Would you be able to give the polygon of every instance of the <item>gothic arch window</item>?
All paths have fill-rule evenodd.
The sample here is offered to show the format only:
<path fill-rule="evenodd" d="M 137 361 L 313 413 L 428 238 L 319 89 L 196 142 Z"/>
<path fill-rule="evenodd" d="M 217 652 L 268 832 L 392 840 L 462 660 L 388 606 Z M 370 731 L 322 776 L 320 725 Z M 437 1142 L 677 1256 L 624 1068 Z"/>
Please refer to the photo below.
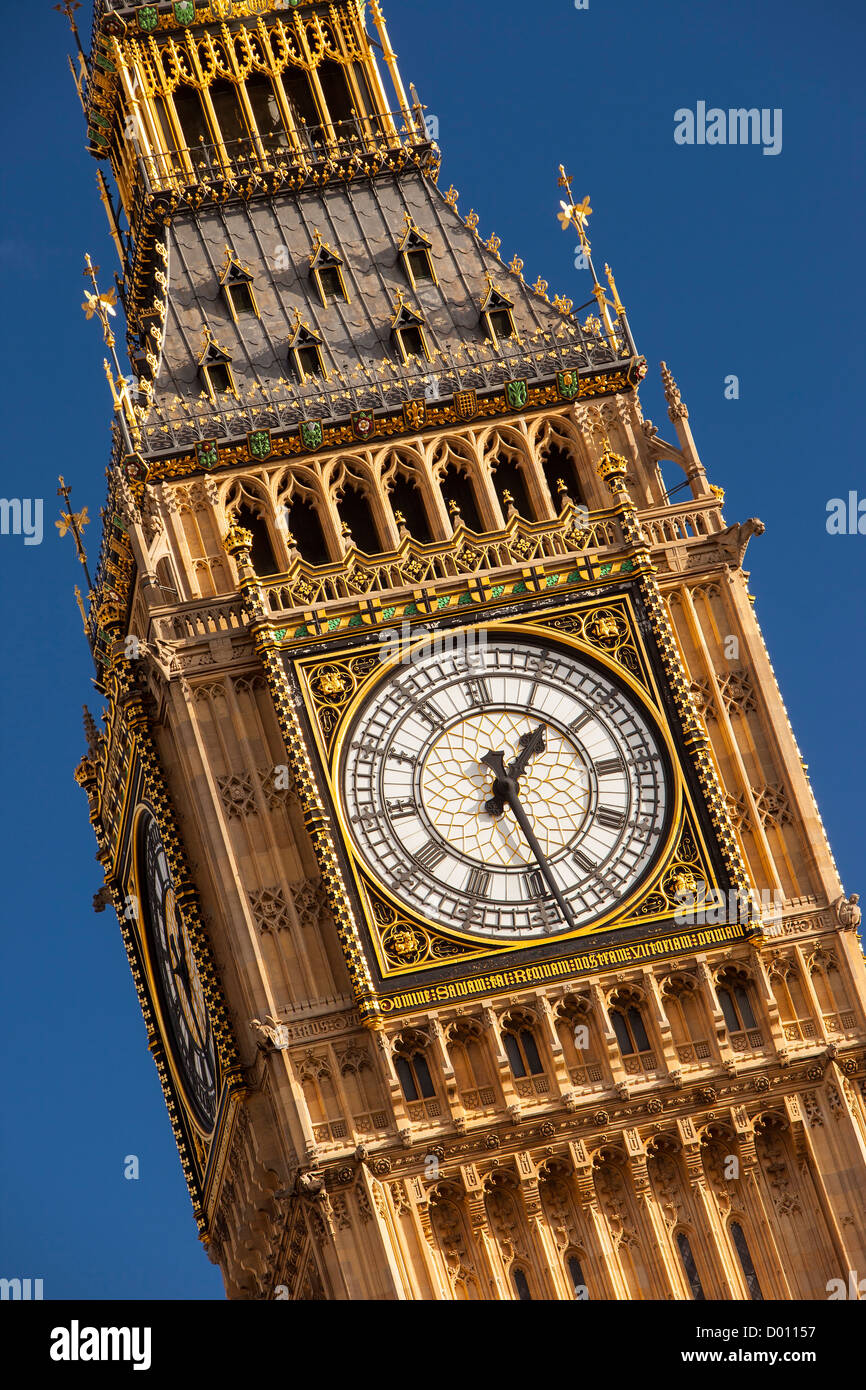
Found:
<path fill-rule="evenodd" d="M 239 155 L 245 155 L 253 152 L 249 129 L 237 88 L 234 83 L 225 79 L 219 79 L 211 82 L 206 90 L 216 119 L 221 141 L 230 160 L 235 161 Z"/>
<path fill-rule="evenodd" d="M 322 338 L 305 322 L 301 321 L 300 312 L 296 310 L 296 322 L 289 340 L 289 361 L 297 381 L 302 384 L 309 380 L 325 378 Z"/>
<path fill-rule="evenodd" d="M 524 1269 L 519 1265 L 513 1267 L 511 1271 L 511 1279 L 517 1300 L 522 1301 L 533 1301 L 533 1297 L 527 1275 Z"/>
<path fill-rule="evenodd" d="M 405 301 L 402 291 L 399 291 L 393 307 L 391 323 L 392 336 L 404 364 L 409 363 L 412 358 L 431 360 L 424 318 Z"/>
<path fill-rule="evenodd" d="M 235 384 L 231 366 L 231 355 L 215 339 L 209 327 L 206 324 L 203 328 L 203 343 L 198 358 L 199 373 L 206 392 L 214 405 L 218 404 L 220 397 L 229 394 L 236 394 Z"/>
<path fill-rule="evenodd" d="M 309 141 L 305 127 L 316 128 L 325 120 L 319 110 L 310 79 L 304 71 L 289 65 L 282 75 L 281 79 L 287 100 L 300 134 Z"/>
<path fill-rule="evenodd" d="M 451 463 L 439 478 L 440 489 L 454 530 L 462 523 L 471 531 L 479 533 L 484 530 L 472 483 L 463 471 Z"/>
<path fill-rule="evenodd" d="M 491 466 L 494 485 L 504 515 L 507 520 L 513 510 L 525 520 L 533 520 L 534 516 L 523 470 L 518 462 L 506 452 L 502 451 L 494 459 Z"/>
<path fill-rule="evenodd" d="M 414 1119 L 423 1119 L 425 1115 L 432 1118 L 439 1114 L 438 1098 L 427 1055 L 428 1040 L 423 1033 L 410 1028 L 395 1039 L 393 1050 L 395 1068 L 405 1100 L 409 1103 L 409 1114 Z"/>
<path fill-rule="evenodd" d="M 826 1027 L 831 1031 L 840 1031 L 854 1027 L 856 1021 L 835 956 L 830 952 L 819 950 L 810 957 L 809 966 L 814 989 L 819 1002 Z"/>
<path fill-rule="evenodd" d="M 433 536 L 423 495 L 420 488 L 413 478 L 399 471 L 391 486 L 390 499 L 398 529 L 405 527 L 408 534 L 422 545 L 433 544 Z"/>
<path fill-rule="evenodd" d="M 513 301 L 495 286 L 492 277 L 488 274 L 488 288 L 481 305 L 481 323 L 486 336 L 497 350 L 501 351 L 504 344 L 516 334 L 513 312 Z"/>
<path fill-rule="evenodd" d="M 582 1268 L 582 1257 L 576 1253 L 572 1253 L 567 1256 L 566 1267 L 572 1294 L 576 1301 L 589 1301 L 589 1292 Z"/>
<path fill-rule="evenodd" d="M 542 470 L 555 511 L 560 512 L 567 496 L 577 505 L 585 504 L 577 463 L 573 453 L 560 443 L 554 441 L 545 445 L 541 454 Z"/>
<path fill-rule="evenodd" d="M 415 225 L 408 212 L 405 216 L 406 222 L 406 230 L 398 248 L 406 275 L 411 286 L 415 291 L 422 284 L 436 284 L 437 280 L 432 257 L 432 244 L 428 237 Z"/>
<path fill-rule="evenodd" d="M 538 1044 L 535 1022 L 531 1015 L 522 1010 L 515 1010 L 505 1015 L 502 1021 L 502 1036 L 503 1044 L 513 1075 L 517 1080 L 544 1076 L 545 1070 Z"/>
<path fill-rule="evenodd" d="M 799 970 L 793 961 L 777 960 L 770 967 L 770 982 L 786 1039 L 792 1042 L 816 1037 L 816 1023 L 812 1016 L 812 1010 L 806 998 Z"/>
<path fill-rule="evenodd" d="M 234 524 L 252 533 L 251 560 L 257 576 L 266 577 L 280 573 L 282 568 L 276 556 L 268 525 L 263 515 L 263 508 L 259 509 L 242 502 L 233 513 Z"/>
<path fill-rule="evenodd" d="M 339 1058 L 341 1079 L 346 1095 L 354 1128 L 359 1134 L 372 1133 L 387 1127 L 388 1119 L 383 1106 L 380 1088 L 368 1055 L 360 1048 L 350 1045 Z"/>
<path fill-rule="evenodd" d="M 220 274 L 219 282 L 233 318 L 237 324 L 244 315 L 260 316 L 253 286 L 254 277 L 249 268 L 242 265 L 230 246 L 225 245 L 225 262 Z"/>
<path fill-rule="evenodd" d="M 171 99 L 184 144 L 189 153 L 192 165 L 198 171 L 201 165 L 206 172 L 216 172 L 213 157 L 213 137 L 203 105 L 197 90 L 183 86 L 176 89 Z"/>
<path fill-rule="evenodd" d="M 697 1301 L 705 1301 L 705 1296 L 701 1281 L 688 1236 L 685 1231 L 681 1230 L 676 1233 L 676 1243 L 682 1266 L 693 1299 Z"/>
<path fill-rule="evenodd" d="M 708 1038 L 709 1030 L 695 981 L 688 976 L 674 975 L 665 980 L 662 989 L 662 999 L 671 1030 L 679 1061 L 686 1065 L 709 1059 L 712 1055 Z"/>
<path fill-rule="evenodd" d="M 329 1067 L 325 1059 L 310 1052 L 300 1061 L 298 1070 L 304 1096 L 307 1106 L 315 1143 L 326 1143 L 347 1137 L 347 1129 Z"/>
<path fill-rule="evenodd" d="M 619 990 L 612 996 L 609 1016 L 627 1072 L 632 1074 L 655 1069 L 655 1059 L 644 1020 L 641 996 L 635 990 Z"/>
<path fill-rule="evenodd" d="M 170 557 L 165 556 L 157 561 L 155 569 L 157 583 L 161 591 L 164 602 L 169 603 L 178 599 L 179 593 Z"/>
<path fill-rule="evenodd" d="M 735 967 L 728 967 L 718 974 L 716 987 L 719 1003 L 730 1038 L 732 1047 L 736 1050 L 745 1050 L 750 1046 L 760 1046 L 762 1041 L 755 1015 L 751 982 L 746 972 Z"/>
<path fill-rule="evenodd" d="M 302 559 L 311 566 L 325 566 L 332 563 L 319 514 L 314 504 L 310 500 L 295 496 L 286 508 L 286 519 L 288 524 L 287 545 L 296 547 Z"/>
<path fill-rule="evenodd" d="M 251 107 L 259 138 L 266 151 L 270 152 L 279 148 L 286 148 L 289 143 L 276 90 L 271 80 L 264 74 L 252 73 L 246 78 L 244 86 Z"/>
<path fill-rule="evenodd" d="M 462 1020 L 448 1028 L 448 1049 L 462 1103 L 467 1110 L 477 1110 L 496 1105 L 496 1092 L 493 1082 L 493 1071 L 480 1025 L 474 1020 Z"/>
<path fill-rule="evenodd" d="M 359 485 L 350 482 L 345 488 L 338 504 L 338 510 L 343 526 L 343 535 L 347 541 L 351 538 L 351 543 L 362 552 L 369 555 L 381 553 L 382 547 L 373 511 L 366 491 Z"/>
<path fill-rule="evenodd" d="M 323 242 L 319 230 L 315 228 L 313 249 L 310 256 L 311 273 L 323 306 L 338 302 L 348 302 L 349 298 L 344 278 L 342 258 L 327 243 Z"/>
<path fill-rule="evenodd" d="M 350 125 L 352 130 L 356 129 L 357 122 L 353 96 L 344 65 L 332 60 L 327 60 L 319 63 L 316 71 L 322 90 L 327 108 L 327 118 L 330 125 L 335 127 Z"/>
<path fill-rule="evenodd" d="M 586 996 L 569 995 L 557 1007 L 555 1025 L 572 1082 L 578 1085 L 591 1085 L 603 1080 L 603 1071 L 599 1059 L 600 1054 L 595 1023 L 593 1019 L 590 1002 Z"/>
<path fill-rule="evenodd" d="M 729 1232 L 732 1244 L 739 1261 L 750 1299 L 754 1301 L 763 1301 L 763 1295 L 757 1274 L 753 1263 L 744 1231 L 739 1222 L 734 1221 L 729 1224 Z"/>

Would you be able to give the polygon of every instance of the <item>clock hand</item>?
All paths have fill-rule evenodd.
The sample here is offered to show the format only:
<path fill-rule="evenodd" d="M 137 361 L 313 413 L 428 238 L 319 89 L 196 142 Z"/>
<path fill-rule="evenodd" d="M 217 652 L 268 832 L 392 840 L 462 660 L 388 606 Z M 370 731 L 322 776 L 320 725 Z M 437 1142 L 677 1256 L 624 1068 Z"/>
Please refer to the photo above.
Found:
<path fill-rule="evenodd" d="M 490 751 L 480 760 L 494 772 L 493 797 L 486 804 L 485 809 L 491 814 L 500 814 L 505 804 L 509 805 L 525 837 L 529 847 L 538 864 L 541 873 L 566 922 L 574 930 L 578 929 L 573 915 L 556 882 L 550 865 L 535 834 L 533 827 L 519 797 L 517 781 L 504 766 L 504 755 L 499 751 Z M 539 729 L 534 737 L 539 733 L 543 736 L 543 729 Z"/>
<path fill-rule="evenodd" d="M 480 760 L 494 771 L 494 796 L 485 804 L 485 810 L 492 815 L 501 815 L 504 809 L 505 800 L 496 787 L 496 781 L 511 780 L 516 784 L 525 771 L 531 759 L 545 750 L 545 731 L 543 725 L 539 725 L 534 731 L 522 735 L 519 741 L 520 753 L 506 770 L 504 764 L 504 755 L 500 752 L 489 752 Z"/>

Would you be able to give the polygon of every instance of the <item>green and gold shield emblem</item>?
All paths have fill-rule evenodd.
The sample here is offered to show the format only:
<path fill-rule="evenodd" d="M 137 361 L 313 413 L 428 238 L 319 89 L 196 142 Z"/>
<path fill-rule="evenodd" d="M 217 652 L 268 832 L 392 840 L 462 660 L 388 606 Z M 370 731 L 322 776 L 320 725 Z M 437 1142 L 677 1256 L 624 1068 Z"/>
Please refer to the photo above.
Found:
<path fill-rule="evenodd" d="M 249 453 L 252 458 L 260 460 L 266 459 L 272 454 L 272 446 L 270 432 L 265 430 L 257 430 L 247 435 Z"/>
<path fill-rule="evenodd" d="M 174 0 L 173 7 L 173 11 L 176 21 L 182 25 L 187 25 L 192 23 L 195 18 L 195 5 L 194 0 Z"/>
<path fill-rule="evenodd" d="M 305 447 L 309 449 L 316 449 L 322 446 L 323 442 L 323 430 L 321 422 L 317 421 L 301 422 L 300 429 L 301 439 Z"/>
<path fill-rule="evenodd" d="M 219 456 L 217 442 L 216 440 L 207 440 L 201 442 L 196 445 L 196 453 L 198 462 L 201 467 L 209 470 L 217 465 Z"/>
<path fill-rule="evenodd" d="M 560 396 L 563 400 L 573 400 L 579 395 L 579 378 L 576 369 L 557 373 L 557 384 Z"/>
<path fill-rule="evenodd" d="M 156 8 L 152 6 L 143 6 L 137 12 L 137 20 L 139 29 L 147 34 L 152 31 L 157 27 L 158 17 Z"/>
<path fill-rule="evenodd" d="M 527 382 L 523 380 L 508 381 L 505 385 L 505 392 L 507 404 L 511 409 L 518 410 L 524 408 L 527 402 L 528 394 Z"/>

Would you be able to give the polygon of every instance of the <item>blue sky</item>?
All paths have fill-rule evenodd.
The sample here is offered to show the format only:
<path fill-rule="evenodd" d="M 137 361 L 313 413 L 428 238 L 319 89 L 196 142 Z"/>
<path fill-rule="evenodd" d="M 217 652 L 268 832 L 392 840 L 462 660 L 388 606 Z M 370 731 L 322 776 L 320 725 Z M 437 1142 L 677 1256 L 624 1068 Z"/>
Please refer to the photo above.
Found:
<path fill-rule="evenodd" d="M 598 266 L 609 260 L 650 374 L 641 391 L 645 413 L 672 438 L 658 379 L 658 359 L 668 361 L 689 405 L 693 430 L 711 479 L 726 488 L 728 522 L 759 515 L 768 528 L 748 554 L 758 614 L 847 891 L 866 890 L 860 873 L 865 535 L 827 535 L 828 500 L 866 491 L 862 442 L 863 304 L 862 56 L 866 14 L 858 0 L 731 0 L 725 5 L 682 0 L 591 0 L 584 11 L 570 1 L 440 0 L 436 6 L 390 0 L 385 10 L 404 74 L 439 120 L 444 182 L 460 189 L 463 214 L 475 207 L 483 235 L 499 234 L 504 258 L 523 257 L 526 275 L 581 303 L 589 296 L 588 274 L 574 269 L 574 237 L 556 223 L 558 164 L 564 161 L 595 210 L 589 229 Z M 0 1154 L 0 1276 L 43 1277 L 46 1297 L 220 1298 L 223 1282 L 201 1249 L 115 918 L 90 911 L 101 878 L 85 802 L 71 775 L 83 749 L 80 706 L 93 695 L 89 657 L 71 590 L 80 577 L 72 546 L 55 532 L 57 473 L 72 483 L 74 504 L 96 514 L 103 500 L 110 409 L 98 329 L 81 314 L 83 253 L 89 250 L 107 286 L 116 267 L 72 84 L 65 68 L 67 22 L 46 6 L 16 9 L 16 39 L 0 55 L 7 130 L 5 212 L 0 251 L 7 330 L 3 342 L 4 497 L 44 498 L 45 532 L 41 546 L 0 535 L 5 644 L 2 695 L 5 879 L 0 988 L 5 1109 Z M 782 153 L 765 157 L 760 147 L 682 146 L 674 142 L 674 112 L 706 106 L 782 109 Z M 122 1177 L 127 1153 L 141 1159 L 137 1183 Z M 725 377 L 739 377 L 740 399 L 725 400 Z M 39 66 L 20 60 L 36 48 Z"/>

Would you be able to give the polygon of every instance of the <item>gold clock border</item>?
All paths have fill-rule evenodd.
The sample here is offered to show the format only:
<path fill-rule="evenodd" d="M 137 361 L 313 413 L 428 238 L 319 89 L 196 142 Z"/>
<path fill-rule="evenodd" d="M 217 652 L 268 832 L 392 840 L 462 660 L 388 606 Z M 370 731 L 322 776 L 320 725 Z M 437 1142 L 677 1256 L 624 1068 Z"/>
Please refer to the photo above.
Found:
<path fill-rule="evenodd" d="M 403 658 L 381 663 L 375 652 L 343 647 L 293 662 L 327 776 L 329 797 L 346 845 L 352 876 L 361 901 L 383 979 L 436 970 L 453 961 L 478 960 L 666 920 L 676 908 L 675 893 L 699 875 L 711 889 L 719 887 L 692 798 L 679 767 L 679 757 L 640 633 L 630 593 L 598 596 L 562 609 L 529 611 L 507 618 L 444 629 L 441 635 L 448 638 L 483 628 L 524 635 L 554 634 L 561 644 L 595 659 L 624 682 L 657 727 L 668 753 L 673 777 L 674 803 L 668 832 L 650 878 L 633 891 L 627 900 L 584 929 L 551 937 L 480 945 L 477 936 L 442 930 L 419 914 L 410 913 L 358 860 L 344 816 L 335 777 L 345 736 L 359 707 L 369 694 Z M 618 613 L 623 625 L 605 637 L 594 631 L 598 620 Z M 412 640 L 410 651 L 430 643 L 430 633 Z"/>

